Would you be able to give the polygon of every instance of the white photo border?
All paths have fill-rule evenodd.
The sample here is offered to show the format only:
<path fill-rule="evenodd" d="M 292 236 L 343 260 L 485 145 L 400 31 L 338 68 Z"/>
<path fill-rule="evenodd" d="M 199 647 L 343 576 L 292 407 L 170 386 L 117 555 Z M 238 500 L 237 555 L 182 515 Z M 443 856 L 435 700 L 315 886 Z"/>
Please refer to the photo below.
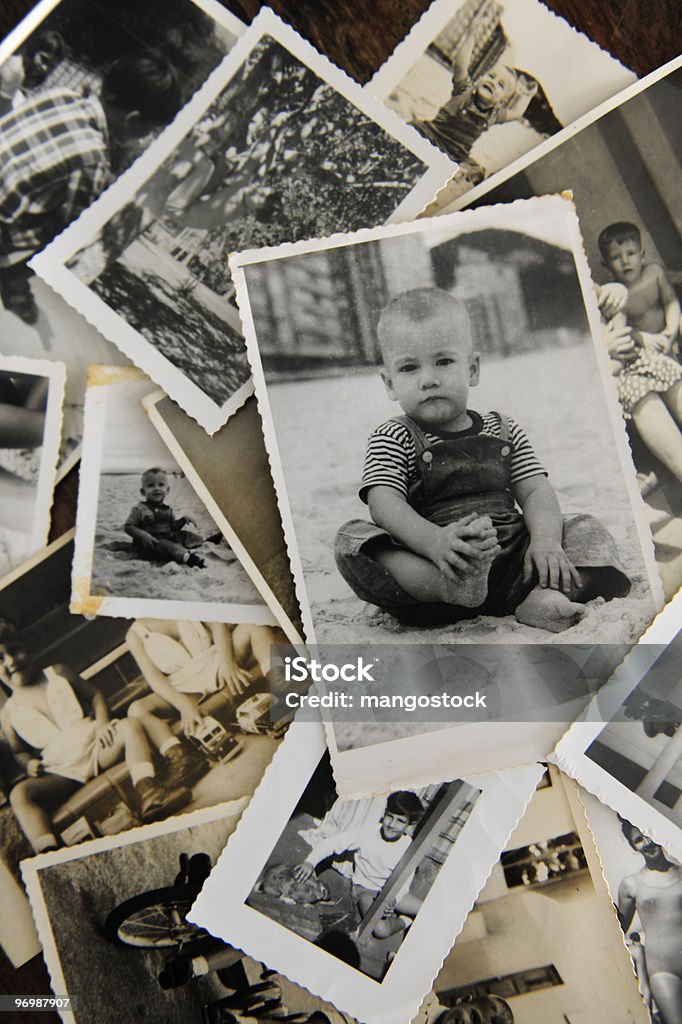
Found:
<path fill-rule="evenodd" d="M 17 356 L 0 356 L 0 371 L 46 378 L 49 383 L 38 479 L 35 488 L 35 507 L 27 557 L 33 554 L 47 543 L 51 520 L 51 511 L 57 478 L 57 465 L 61 440 L 62 416 L 66 378 L 65 366 L 61 362 Z"/>
<path fill-rule="evenodd" d="M 667 647 L 682 630 L 682 589 L 656 618 L 637 644 L 626 657 L 606 685 L 592 700 L 583 714 L 568 730 L 555 749 L 551 759 L 568 775 L 619 814 L 636 824 L 642 831 L 668 850 L 677 860 L 682 861 L 682 829 L 592 760 L 586 756 L 586 750 L 605 728 L 628 696 L 640 683 L 662 654 L 662 647 Z"/>
<path fill-rule="evenodd" d="M 428 216 L 441 215 L 459 211 L 476 203 L 503 183 L 534 164 L 610 112 L 617 109 L 631 99 L 645 92 L 650 87 L 682 67 L 682 54 L 624 89 L 611 98 L 603 102 L 562 130 L 510 164 L 451 202 L 440 198 L 441 192 L 423 213 Z"/>
<path fill-rule="evenodd" d="M 248 250 L 230 256 L 230 264 L 250 363 L 275 487 L 277 494 L 307 642 L 316 643 L 315 632 L 278 444 L 248 291 L 245 268 L 255 264 L 382 239 L 445 229 L 449 219 L 440 216 L 398 225 L 390 225 L 348 233 L 335 234 L 327 238 Z M 627 435 L 608 364 L 608 355 L 602 343 L 599 313 L 574 206 L 567 197 L 556 195 L 539 197 L 452 214 L 449 223 L 458 225 L 465 232 L 468 226 L 478 221 L 479 229 L 505 226 L 517 231 L 523 230 L 523 211 L 537 211 L 544 203 L 546 219 L 552 216 L 565 218 L 566 238 L 571 240 L 574 259 L 598 366 L 601 371 L 604 399 L 613 429 L 613 434 L 643 559 L 656 610 L 660 610 L 664 604 L 663 590 L 655 560 L 652 537 L 646 520 L 643 503 L 636 481 Z"/>
<path fill-rule="evenodd" d="M 501 774 L 463 780 L 482 790 L 458 840 L 449 854 L 397 954 L 393 966 L 381 984 L 244 904 L 327 747 L 322 727 L 311 722 L 294 722 L 265 774 L 261 784 L 190 913 L 189 919 L 283 974 L 306 989 L 369 1024 L 405 1024 L 413 1018 L 462 927 L 468 913 L 531 798 L 544 770 L 539 765 L 517 768 Z M 428 960 L 418 953 L 419 949 L 428 951 Z M 448 906 L 448 915 L 442 913 L 442 906 Z"/>
<path fill-rule="evenodd" d="M 268 8 L 263 8 L 227 55 L 168 128 L 164 130 L 141 157 L 88 209 L 44 250 L 30 261 L 31 268 L 121 350 L 211 435 L 252 395 L 252 383 L 248 380 L 220 407 L 66 267 L 68 259 L 114 215 L 160 166 L 239 71 L 254 48 L 266 36 L 271 37 L 357 108 L 364 115 L 390 134 L 425 165 L 425 172 L 391 216 L 390 221 L 399 221 L 416 216 L 435 195 L 451 174 L 452 162 L 393 113 L 366 92 Z M 226 301 L 226 314 L 241 334 L 238 316 Z"/>
<path fill-rule="evenodd" d="M 90 366 L 88 376 L 88 385 L 85 398 L 84 435 L 80 474 L 70 610 L 73 614 L 131 618 L 153 618 L 236 624 L 277 625 L 275 616 L 265 603 L 259 605 L 137 598 L 92 595 L 91 588 L 100 485 L 102 471 L 101 462 L 106 424 L 107 390 L 114 385 L 145 381 L 145 375 L 135 367 L 112 367 Z"/>

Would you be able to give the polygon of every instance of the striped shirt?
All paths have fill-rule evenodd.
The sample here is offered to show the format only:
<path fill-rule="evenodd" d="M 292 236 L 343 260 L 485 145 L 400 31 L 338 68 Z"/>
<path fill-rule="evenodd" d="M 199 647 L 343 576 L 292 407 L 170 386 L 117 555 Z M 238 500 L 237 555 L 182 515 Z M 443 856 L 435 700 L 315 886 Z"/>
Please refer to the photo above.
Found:
<path fill-rule="evenodd" d="M 94 96 L 84 97 L 67 90 L 56 88 L 42 91 L 0 119 L 0 256 L 26 258 L 44 247 L 88 206 L 94 201 L 109 183 L 111 177 L 106 116 L 98 99 Z"/>
<path fill-rule="evenodd" d="M 394 488 L 407 498 L 409 488 L 418 480 L 416 449 L 413 438 L 405 424 L 391 418 L 377 427 L 368 440 L 360 494 L 361 499 L 366 502 L 369 489 L 375 486 L 386 486 Z M 514 420 L 508 418 L 510 443 L 512 447 L 510 483 L 513 485 L 531 477 L 548 474 L 538 460 L 525 432 Z M 424 430 L 424 434 L 429 443 L 435 445 L 444 441 L 479 434 L 483 434 L 501 439 L 500 421 L 496 413 L 490 412 L 482 416 L 474 411 L 468 411 L 473 423 L 472 428 L 450 435 L 440 435 Z"/>
<path fill-rule="evenodd" d="M 477 83 L 468 78 L 463 82 L 453 82 L 453 90 L 449 99 L 430 121 L 416 121 L 412 122 L 417 129 L 455 161 L 460 162 L 468 158 L 474 144 L 485 131 L 504 119 L 501 108 L 497 106 L 484 110 L 478 107 L 475 101 L 477 89 Z"/>

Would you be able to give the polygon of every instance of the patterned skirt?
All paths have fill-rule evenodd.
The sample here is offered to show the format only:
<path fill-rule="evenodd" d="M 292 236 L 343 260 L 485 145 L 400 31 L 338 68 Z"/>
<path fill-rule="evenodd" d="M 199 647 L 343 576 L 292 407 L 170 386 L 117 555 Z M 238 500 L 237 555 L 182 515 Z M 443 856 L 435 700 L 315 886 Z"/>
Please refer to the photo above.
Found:
<path fill-rule="evenodd" d="M 682 378 L 682 369 L 676 361 L 662 354 L 652 355 L 643 351 L 634 362 L 626 367 L 617 378 L 618 396 L 626 419 L 631 419 L 635 408 L 641 399 L 651 392 L 664 393 Z"/>

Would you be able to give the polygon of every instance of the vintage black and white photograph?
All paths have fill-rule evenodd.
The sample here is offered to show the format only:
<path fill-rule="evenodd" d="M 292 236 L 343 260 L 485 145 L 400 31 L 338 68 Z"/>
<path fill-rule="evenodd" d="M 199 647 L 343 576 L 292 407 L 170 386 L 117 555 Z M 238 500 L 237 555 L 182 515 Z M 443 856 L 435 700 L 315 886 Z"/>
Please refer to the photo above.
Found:
<path fill-rule="evenodd" d="M 436 0 L 366 87 L 459 165 L 453 179 L 439 195 L 439 202 L 449 202 L 508 165 L 635 80 L 635 76 L 604 51 L 537 0 L 514 0 L 506 3 L 491 0 Z"/>
<path fill-rule="evenodd" d="M 618 669 L 611 680 L 557 746 L 555 753 L 559 765 L 583 786 L 668 849 L 672 855 L 682 860 L 682 729 L 682 693 L 679 664 L 682 636 L 680 625 L 682 595 L 678 594 L 666 607 Z"/>
<path fill-rule="evenodd" d="M 45 0 L 0 45 L 0 267 L 0 353 L 62 360 L 68 369 L 62 461 L 70 466 L 82 438 L 82 408 L 87 364 L 125 362 L 120 351 L 29 270 L 26 261 L 55 237 L 128 167 L 218 65 L 245 26 L 215 0 L 150 0 L 144 4 L 123 0 L 115 5 L 87 0 Z M 93 127 L 81 135 L 77 127 L 84 116 Z M 36 199 L 37 185 L 47 181 L 52 184 Z M 23 198 L 33 190 L 34 198 L 29 207 Z M 50 146 L 34 144 L 38 138 L 50 140 Z M 61 172 L 67 159 L 70 175 Z"/>
<path fill-rule="evenodd" d="M 207 430 L 212 434 L 249 395 L 251 384 L 227 260 L 230 251 L 372 225 L 417 214 L 445 181 L 450 164 L 446 157 L 347 78 L 267 8 L 258 15 L 217 73 L 134 168 L 70 231 L 33 264 L 41 276 L 99 328 Z"/>
<path fill-rule="evenodd" d="M 62 1016 L 75 1024 L 117 1024 L 135 1012 L 165 1024 L 198 1024 L 263 1020 L 294 1020 L 302 1024 L 353 1024 L 351 1019 L 294 984 L 188 922 L 185 915 L 238 820 L 246 798 L 157 825 L 146 826 L 116 840 L 102 839 L 24 863 L 23 873 L 43 942 L 44 954 L 55 990 L 83 993 L 72 1014 Z"/>
<path fill-rule="evenodd" d="M 667 598 L 672 597 L 682 584 L 682 393 L 679 357 L 682 286 L 680 167 L 681 130 L 678 113 L 682 86 L 682 59 L 675 60 L 627 91 L 617 103 L 607 104 L 590 116 L 579 132 L 566 139 L 558 137 L 546 153 L 495 188 L 479 195 L 485 205 L 570 188 L 575 202 L 592 275 L 597 287 L 603 323 L 603 344 L 608 352 L 614 387 L 620 401 Z M 594 175 L 590 169 L 598 166 L 608 168 L 608 176 Z"/>
<path fill-rule="evenodd" d="M 141 402 L 154 389 L 151 381 L 135 368 L 91 367 L 85 406 L 86 413 L 83 453 L 81 468 L 71 610 L 83 614 L 146 616 L 275 624 L 275 618 L 219 528 L 152 425 Z"/>
<path fill-rule="evenodd" d="M 546 1024 L 551 1020 L 565 1024 L 650 1024 L 624 947 L 581 804 L 568 803 L 562 782 L 571 783 L 552 768 L 554 786 L 536 791 L 500 862 L 496 864 L 452 951 L 447 956 L 414 1024 Z M 541 886 L 507 886 L 504 861 L 512 850 L 579 831 L 585 854 L 590 868 Z"/>
<path fill-rule="evenodd" d="M 191 920 L 315 993 L 367 1023 L 411 1021 L 437 969 L 455 939 L 472 904 L 517 823 L 543 771 L 538 765 L 412 790 L 397 790 L 368 800 L 338 800 L 320 723 L 299 721 L 291 726 L 284 743 L 190 914 Z"/>
<path fill-rule="evenodd" d="M 635 824 L 621 817 L 586 791 L 579 789 L 579 798 L 584 804 L 590 831 L 594 837 L 605 879 L 611 893 L 628 949 L 633 961 L 642 993 L 654 1024 L 677 1024 L 682 1018 L 682 977 L 679 961 L 682 923 L 678 909 L 682 892 L 682 865 L 668 855 L 664 848 L 645 835 Z"/>
<path fill-rule="evenodd" d="M 267 712 L 275 667 L 270 664 L 270 645 L 282 641 L 282 632 L 264 625 L 75 616 L 69 612 L 70 567 L 73 555 L 72 535 L 67 534 L 9 578 L 0 591 L 0 786 L 4 797 L 0 811 L 0 858 L 16 880 L 21 859 L 100 836 L 112 836 L 136 826 L 252 794 L 279 743 L 283 728 L 272 724 Z"/>
<path fill-rule="evenodd" d="M 46 543 L 50 525 L 50 515 L 60 443 L 65 376 L 63 363 L 0 355 L 0 578 Z"/>
<path fill-rule="evenodd" d="M 152 424 L 246 570 L 292 644 L 301 642 L 303 628 L 262 430 L 262 424 L 255 397 L 250 397 L 210 439 L 200 426 L 163 392 L 155 391 L 143 403 Z M 250 496 L 248 504 L 243 501 L 244 493 Z"/>
<path fill-rule="evenodd" d="M 635 475 L 600 336 L 598 316 L 573 208 L 561 197 L 546 198 L 425 221 L 231 257 L 254 377 L 308 641 L 321 643 L 490 641 L 619 643 L 636 640 L 652 620 L 662 595 Z M 556 540 L 549 551 L 539 537 L 548 523 Z"/>

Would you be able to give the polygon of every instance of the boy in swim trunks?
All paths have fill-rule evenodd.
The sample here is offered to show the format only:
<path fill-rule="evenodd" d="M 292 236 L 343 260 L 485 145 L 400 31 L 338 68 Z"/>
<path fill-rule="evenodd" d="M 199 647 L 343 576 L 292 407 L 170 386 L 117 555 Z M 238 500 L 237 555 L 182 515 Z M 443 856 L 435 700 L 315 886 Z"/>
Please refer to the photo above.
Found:
<path fill-rule="evenodd" d="M 562 516 L 555 493 L 521 426 L 495 411 L 482 415 L 468 408 L 469 388 L 478 384 L 480 367 L 465 306 L 447 292 L 434 288 L 420 288 L 397 295 L 385 308 L 377 328 L 383 360 L 381 375 L 389 397 L 399 403 L 405 415 L 383 422 L 369 438 L 360 496 L 368 504 L 372 522 L 354 520 L 342 526 L 337 536 L 335 555 L 341 573 L 360 599 L 379 605 L 406 624 L 436 625 L 484 614 L 500 616 L 513 613 L 520 622 L 557 632 L 569 628 L 583 616 L 585 602 L 599 595 L 607 599 L 627 594 L 631 584 L 617 564 L 614 542 L 605 527 L 590 515 Z"/>
<path fill-rule="evenodd" d="M 187 550 L 182 531 L 189 525 L 195 525 L 186 517 L 176 518 L 172 509 L 165 501 L 170 489 L 166 471 L 154 466 L 144 472 L 141 479 L 141 490 L 144 500 L 133 507 L 124 526 L 125 532 L 132 538 L 135 551 L 138 556 L 149 561 L 173 562 L 199 568 L 205 568 L 205 561 L 195 553 Z"/>

